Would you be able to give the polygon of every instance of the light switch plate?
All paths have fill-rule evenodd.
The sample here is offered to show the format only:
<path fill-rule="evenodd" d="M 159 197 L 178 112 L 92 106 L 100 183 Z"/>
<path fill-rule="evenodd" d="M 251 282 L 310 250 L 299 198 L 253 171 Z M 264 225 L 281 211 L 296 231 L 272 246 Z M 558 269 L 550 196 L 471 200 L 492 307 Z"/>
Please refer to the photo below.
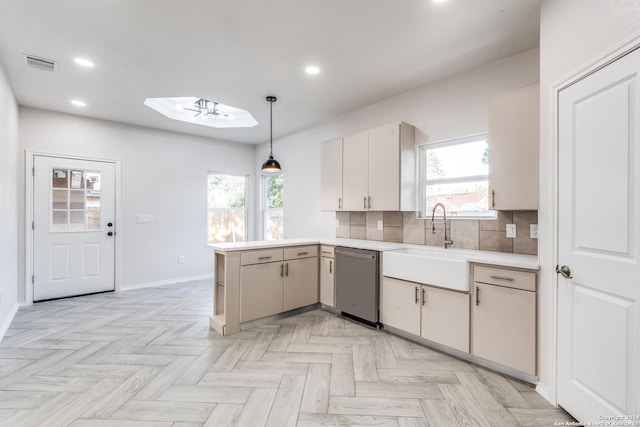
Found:
<path fill-rule="evenodd" d="M 383 220 L 378 220 L 377 223 L 377 229 L 381 231 L 383 230 Z"/>
<path fill-rule="evenodd" d="M 506 237 L 509 238 L 516 238 L 516 225 L 514 224 L 507 224 L 506 227 Z"/>
<path fill-rule="evenodd" d="M 538 224 L 530 224 L 530 238 L 535 239 L 539 238 L 538 237 Z"/>
<path fill-rule="evenodd" d="M 137 217 L 137 222 L 140 223 L 153 223 L 155 219 L 153 214 L 139 214 Z"/>

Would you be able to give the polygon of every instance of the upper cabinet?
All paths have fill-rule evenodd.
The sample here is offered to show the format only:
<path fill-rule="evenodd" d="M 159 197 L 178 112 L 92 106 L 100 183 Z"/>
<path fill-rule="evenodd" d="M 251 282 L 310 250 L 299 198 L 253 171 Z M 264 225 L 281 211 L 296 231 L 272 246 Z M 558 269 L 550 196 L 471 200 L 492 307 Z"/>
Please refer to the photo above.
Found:
<path fill-rule="evenodd" d="M 321 209 L 331 211 L 342 210 L 343 206 L 343 179 L 342 175 L 343 153 L 343 138 L 338 138 L 322 143 L 321 148 Z"/>
<path fill-rule="evenodd" d="M 499 210 L 537 210 L 539 205 L 539 131 L 540 127 L 539 116 L 539 84 L 498 95 L 490 100 L 489 111 L 489 138 L 490 160 L 489 180 L 490 198 L 490 209 Z"/>
<path fill-rule="evenodd" d="M 322 144 L 321 188 L 322 198 L 321 206 L 323 210 L 364 211 L 368 210 L 411 211 L 416 209 L 415 130 L 413 126 L 401 122 L 381 126 L 376 128 L 351 134 L 341 139 L 341 164 L 337 164 L 339 158 L 336 139 Z M 340 193 L 336 190 L 338 181 L 342 184 Z"/>

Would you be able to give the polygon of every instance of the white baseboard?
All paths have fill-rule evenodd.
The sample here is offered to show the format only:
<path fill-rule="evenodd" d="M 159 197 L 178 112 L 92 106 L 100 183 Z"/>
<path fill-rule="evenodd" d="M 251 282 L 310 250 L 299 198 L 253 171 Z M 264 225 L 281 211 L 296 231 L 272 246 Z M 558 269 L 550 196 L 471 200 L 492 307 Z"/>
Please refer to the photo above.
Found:
<path fill-rule="evenodd" d="M 9 313 L 9 314 L 3 323 L 0 328 L 0 341 L 1 343 L 3 339 L 15 316 L 20 306 L 16 303 L 13 307 Z"/>
<path fill-rule="evenodd" d="M 189 282 L 193 281 L 208 280 L 212 280 L 214 275 L 200 275 L 196 276 L 193 276 L 173 279 L 153 282 L 148 282 L 136 284 L 126 285 L 120 285 L 120 291 L 127 291 L 137 289 L 160 286 L 176 284 Z"/>
<path fill-rule="evenodd" d="M 540 384 L 538 384 L 535 389 L 536 392 L 546 400 L 550 403 L 556 407 L 558 406 L 556 400 L 552 399 L 548 391 L 545 387 Z"/>

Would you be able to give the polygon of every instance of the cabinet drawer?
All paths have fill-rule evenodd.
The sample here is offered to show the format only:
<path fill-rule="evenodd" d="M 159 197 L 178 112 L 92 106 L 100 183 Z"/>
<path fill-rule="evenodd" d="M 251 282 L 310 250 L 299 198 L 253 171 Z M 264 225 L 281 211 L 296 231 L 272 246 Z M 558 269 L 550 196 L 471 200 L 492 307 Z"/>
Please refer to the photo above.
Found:
<path fill-rule="evenodd" d="M 261 263 L 281 261 L 283 260 L 283 249 L 270 249 L 268 250 L 263 250 L 244 252 L 241 255 L 241 265 L 257 264 Z"/>
<path fill-rule="evenodd" d="M 285 248 L 284 251 L 284 259 L 290 260 L 294 259 L 314 257 L 318 256 L 318 245 L 311 245 L 309 246 L 301 246 Z"/>
<path fill-rule="evenodd" d="M 519 271 L 500 268 L 480 266 L 474 266 L 474 281 L 477 282 L 489 284 L 530 291 L 536 291 L 536 274 L 532 272 Z"/>
<path fill-rule="evenodd" d="M 335 246 L 321 245 L 320 250 L 321 256 L 326 257 L 335 258 Z"/>

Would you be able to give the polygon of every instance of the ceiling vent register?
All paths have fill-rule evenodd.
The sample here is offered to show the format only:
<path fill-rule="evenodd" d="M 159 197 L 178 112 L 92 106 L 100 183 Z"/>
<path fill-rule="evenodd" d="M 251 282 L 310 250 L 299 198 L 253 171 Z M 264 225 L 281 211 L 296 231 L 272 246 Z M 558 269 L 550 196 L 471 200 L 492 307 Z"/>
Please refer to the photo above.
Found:
<path fill-rule="evenodd" d="M 57 62 L 50 60 L 41 58 L 31 55 L 24 54 L 24 58 L 27 66 L 33 68 L 44 71 L 53 72 L 57 72 Z"/>

